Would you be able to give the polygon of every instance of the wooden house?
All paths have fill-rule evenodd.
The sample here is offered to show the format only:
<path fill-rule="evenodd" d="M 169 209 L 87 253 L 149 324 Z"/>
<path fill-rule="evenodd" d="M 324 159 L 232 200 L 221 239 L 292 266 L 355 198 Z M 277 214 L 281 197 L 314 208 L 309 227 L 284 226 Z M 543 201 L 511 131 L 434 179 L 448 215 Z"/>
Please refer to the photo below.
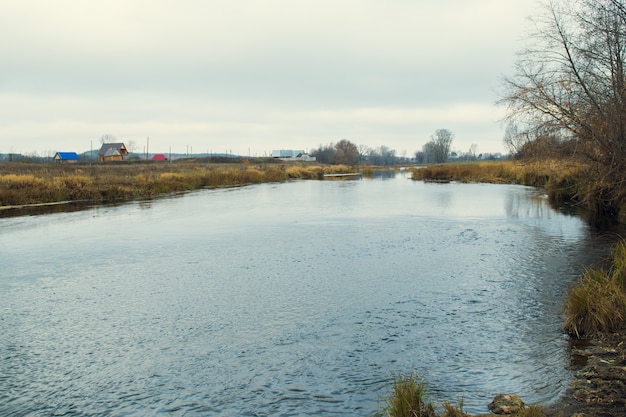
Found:
<path fill-rule="evenodd" d="M 75 152 L 57 152 L 54 156 L 54 161 L 61 164 L 62 163 L 71 163 L 79 161 L 79 157 L 77 153 Z"/>
<path fill-rule="evenodd" d="M 125 158 L 123 157 L 128 155 L 128 152 L 124 144 L 125 143 L 104 143 L 98 153 L 98 162 L 117 161 L 121 161 Z"/>

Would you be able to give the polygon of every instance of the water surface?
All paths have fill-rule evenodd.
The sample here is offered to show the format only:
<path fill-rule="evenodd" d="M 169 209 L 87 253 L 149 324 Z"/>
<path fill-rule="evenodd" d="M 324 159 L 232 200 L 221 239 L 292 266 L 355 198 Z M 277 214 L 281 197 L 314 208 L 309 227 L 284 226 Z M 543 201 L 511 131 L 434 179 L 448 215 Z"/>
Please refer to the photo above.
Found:
<path fill-rule="evenodd" d="M 564 294 L 584 265 L 606 251 L 609 242 L 592 234 L 581 219 L 551 209 L 541 191 L 521 186 L 470 184 L 426 184 L 398 176 L 356 181 L 306 181 L 194 192 L 183 197 L 48 215 L 0 219 L 0 415 L 142 416 L 146 415 L 223 416 L 370 415 L 379 409 L 395 375 L 418 372 L 426 381 L 433 402 L 463 400 L 467 412 L 487 412 L 486 405 L 498 392 L 516 392 L 528 403 L 555 401 L 572 380 L 566 338 L 560 330 Z"/>

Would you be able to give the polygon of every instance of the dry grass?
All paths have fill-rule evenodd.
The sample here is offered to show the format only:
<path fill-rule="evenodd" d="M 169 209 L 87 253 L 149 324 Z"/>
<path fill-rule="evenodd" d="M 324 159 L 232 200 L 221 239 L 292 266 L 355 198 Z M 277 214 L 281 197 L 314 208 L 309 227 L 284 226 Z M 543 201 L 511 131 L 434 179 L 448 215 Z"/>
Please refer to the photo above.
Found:
<path fill-rule="evenodd" d="M 545 187 L 549 197 L 553 202 L 576 201 L 584 200 L 588 186 L 587 167 L 574 160 L 563 160 L 548 159 L 540 161 L 536 160 L 528 161 L 486 161 L 466 163 L 455 163 L 427 166 L 423 168 L 416 168 L 412 170 L 412 179 L 436 182 L 448 182 L 452 181 L 465 182 L 504 183 L 540 187 Z"/>
<path fill-rule="evenodd" d="M 610 265 L 605 268 L 598 268 L 586 270 L 581 280 L 568 294 L 565 307 L 566 321 L 564 325 L 565 330 L 579 338 L 591 337 L 621 329 L 626 323 L 626 290 L 625 286 L 626 264 L 626 243 L 622 241 L 615 246 Z"/>
<path fill-rule="evenodd" d="M 471 416 L 463 411 L 463 403 L 461 400 L 458 406 L 455 406 L 445 400 L 443 403 L 443 413 L 440 415 L 443 417 L 468 417 Z"/>
<path fill-rule="evenodd" d="M 514 417 L 546 417 L 546 413 L 542 406 L 531 405 L 521 409 L 521 410 L 511 415 Z"/>
<path fill-rule="evenodd" d="M 416 374 L 412 374 L 404 376 L 398 377 L 394 380 L 393 389 L 393 393 L 384 398 L 387 405 L 383 413 L 389 417 L 433 417 L 437 416 L 434 406 L 426 400 L 425 384 L 421 382 Z M 446 401 L 442 402 L 442 412 L 438 416 L 445 417 L 467 417 L 471 416 L 463 411 L 463 401 L 461 400 L 458 405 L 454 405 Z M 543 407 L 534 405 L 525 406 L 517 412 L 511 415 L 517 417 L 547 417 Z M 376 415 L 383 415 L 381 412 Z"/>
<path fill-rule="evenodd" d="M 322 179 L 325 172 L 352 172 L 353 168 L 341 166 L 328 167 L 312 164 L 292 164 L 264 163 L 256 165 L 247 160 L 237 163 L 214 163 L 201 160 L 184 160 L 171 163 L 134 162 L 114 163 L 74 164 L 70 165 L 23 163 L 0 163 L 0 206 L 10 206 L 84 200 L 97 201 L 119 200 L 150 197 L 158 195 L 202 188 L 228 187 L 267 182 L 280 182 L 292 179 Z"/>
<path fill-rule="evenodd" d="M 386 412 L 389 417 L 434 417 L 435 413 L 433 405 L 426 401 L 425 388 L 425 383 L 418 382 L 417 375 L 408 375 L 395 378 L 393 394 L 385 398 L 387 405 Z"/>
<path fill-rule="evenodd" d="M 434 165 L 418 168 L 412 170 L 412 179 L 426 181 L 433 180 L 437 181 L 441 180 L 465 182 L 508 183 L 535 186 L 545 186 L 551 177 L 566 178 L 575 175 L 580 172 L 581 166 L 571 161 L 545 160 L 543 161 L 488 161 L 465 163 L 454 163 Z"/>
<path fill-rule="evenodd" d="M 285 173 L 288 179 L 289 178 L 314 179 L 323 179 L 324 168 L 320 166 L 290 166 L 285 169 Z"/>

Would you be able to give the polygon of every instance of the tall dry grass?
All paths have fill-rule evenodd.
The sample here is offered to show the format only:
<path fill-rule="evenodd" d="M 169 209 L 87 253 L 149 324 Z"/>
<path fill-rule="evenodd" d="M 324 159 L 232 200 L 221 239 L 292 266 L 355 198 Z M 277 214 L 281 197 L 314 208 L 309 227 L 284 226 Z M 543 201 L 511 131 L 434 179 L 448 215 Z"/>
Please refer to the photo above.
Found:
<path fill-rule="evenodd" d="M 419 382 L 416 375 L 401 376 L 396 378 L 393 385 L 393 393 L 385 398 L 387 406 L 385 411 L 389 417 L 435 417 L 435 411 L 433 405 L 426 400 L 425 385 L 423 382 Z"/>
<path fill-rule="evenodd" d="M 536 160 L 530 161 L 487 161 L 464 163 L 454 163 L 435 165 L 412 169 L 412 180 L 418 180 L 440 182 L 448 182 L 452 181 L 467 182 L 500 183 L 516 184 L 539 187 L 545 187 L 550 199 L 555 202 L 561 202 L 576 199 L 581 199 L 584 195 L 586 172 L 586 166 L 572 160 L 561 160 L 548 159 L 540 161 Z"/>
<path fill-rule="evenodd" d="M 565 309 L 566 319 L 564 327 L 567 332 L 579 338 L 591 337 L 621 329 L 626 325 L 626 242 L 622 241 L 615 246 L 608 266 L 588 269 L 576 286 L 571 289 L 567 296 Z"/>
<path fill-rule="evenodd" d="M 543 161 L 529 161 L 525 162 L 515 161 L 487 161 L 463 163 L 454 163 L 431 165 L 421 168 L 412 168 L 412 180 L 444 180 L 464 182 L 508 183 L 535 186 L 545 186 L 550 178 L 568 178 L 580 172 L 581 166 L 572 162 L 553 160 L 545 160 Z"/>
<path fill-rule="evenodd" d="M 173 163 L 128 162 L 122 163 L 61 165 L 53 164 L 18 163 L 0 163 L 0 206 L 9 206 L 84 200 L 95 201 L 119 200 L 151 197 L 163 194 L 206 188 L 228 187 L 269 182 L 281 182 L 293 179 L 324 179 L 323 174 L 329 172 L 351 172 L 351 167 L 327 167 L 311 164 L 271 164 L 265 163 L 256 165 L 247 160 L 240 163 L 217 164 L 201 160 L 187 160 Z"/>

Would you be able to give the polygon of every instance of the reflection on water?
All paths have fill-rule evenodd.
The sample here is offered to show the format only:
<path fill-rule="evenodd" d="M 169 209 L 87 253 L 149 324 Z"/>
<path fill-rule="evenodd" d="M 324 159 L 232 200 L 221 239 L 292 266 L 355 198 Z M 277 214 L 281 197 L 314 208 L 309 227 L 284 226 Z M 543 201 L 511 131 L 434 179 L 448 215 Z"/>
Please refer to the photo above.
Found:
<path fill-rule="evenodd" d="M 579 218 L 552 210 L 537 190 L 518 186 L 471 184 L 423 184 L 399 175 L 345 182 L 308 181 L 195 192 L 182 198 L 96 207 L 86 211 L 0 219 L 0 400 L 0 415 L 325 415 L 370 415 L 380 407 L 380 397 L 389 392 L 394 375 L 416 371 L 425 378 L 435 401 L 463 399 L 468 412 L 486 412 L 486 404 L 499 392 L 518 392 L 529 403 L 554 401 L 567 387 L 572 377 L 567 354 L 568 340 L 559 329 L 564 292 L 586 263 L 606 250 L 610 242 L 593 235 Z"/>

